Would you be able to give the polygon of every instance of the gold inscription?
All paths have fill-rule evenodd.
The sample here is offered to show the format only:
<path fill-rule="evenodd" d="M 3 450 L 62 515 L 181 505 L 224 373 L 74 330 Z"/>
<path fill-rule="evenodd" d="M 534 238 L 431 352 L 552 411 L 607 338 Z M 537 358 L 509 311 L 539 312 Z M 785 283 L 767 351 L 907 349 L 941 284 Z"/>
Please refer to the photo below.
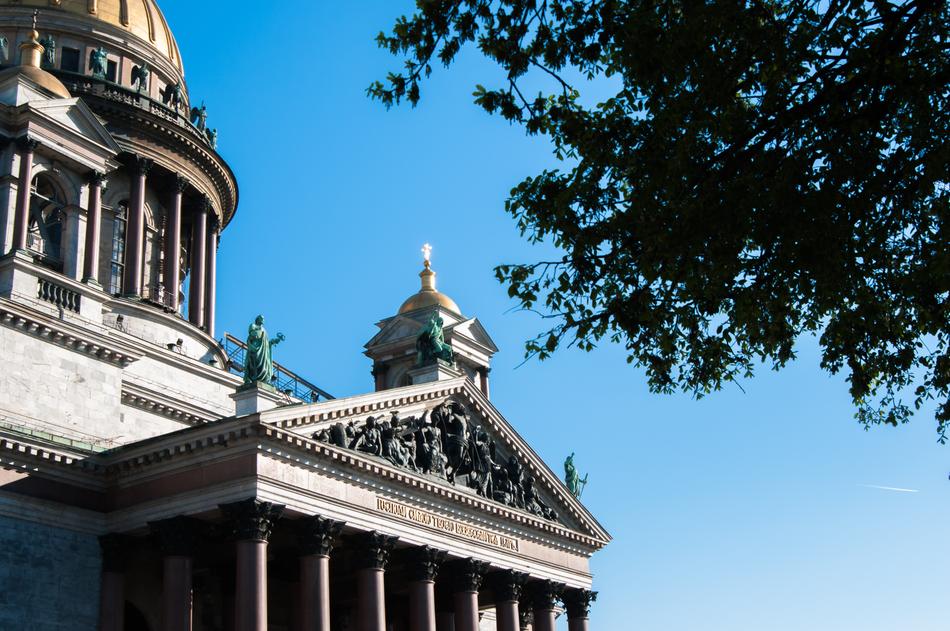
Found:
<path fill-rule="evenodd" d="M 377 507 L 379 511 L 408 521 L 471 540 L 501 548 L 505 550 L 517 552 L 520 545 L 516 539 L 490 532 L 480 528 L 470 526 L 457 521 L 441 517 L 431 513 L 382 498 L 377 498 Z"/>

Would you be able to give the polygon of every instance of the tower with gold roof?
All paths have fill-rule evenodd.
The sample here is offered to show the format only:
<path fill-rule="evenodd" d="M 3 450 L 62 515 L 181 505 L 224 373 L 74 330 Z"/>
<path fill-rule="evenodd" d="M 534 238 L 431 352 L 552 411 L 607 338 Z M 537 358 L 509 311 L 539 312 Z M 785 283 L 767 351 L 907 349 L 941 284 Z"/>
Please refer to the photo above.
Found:
<path fill-rule="evenodd" d="M 434 381 L 447 380 L 465 376 L 479 387 L 487 396 L 489 392 L 489 378 L 491 358 L 499 350 L 477 318 L 463 316 L 460 308 L 454 299 L 436 289 L 436 272 L 432 269 L 431 248 L 428 244 L 423 248 L 424 258 L 423 269 L 419 274 L 421 285 L 419 291 L 405 299 L 395 315 L 378 322 L 379 331 L 365 346 L 365 354 L 373 360 L 372 372 L 377 391 Z M 453 362 L 438 361 L 419 362 L 417 343 L 421 331 L 433 317 L 440 318 L 445 342 L 453 349 Z"/>

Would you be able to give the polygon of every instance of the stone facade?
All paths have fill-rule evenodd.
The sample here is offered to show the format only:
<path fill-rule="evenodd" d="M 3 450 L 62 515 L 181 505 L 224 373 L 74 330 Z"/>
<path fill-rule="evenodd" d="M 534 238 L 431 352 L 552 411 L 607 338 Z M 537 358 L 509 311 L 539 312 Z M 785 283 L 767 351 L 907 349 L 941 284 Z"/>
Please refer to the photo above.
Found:
<path fill-rule="evenodd" d="M 32 631 L 88 631 L 97 627 L 99 604 L 99 581 L 101 565 L 99 545 L 96 536 L 0 515 L 0 618 L 0 629 L 28 629 Z"/>

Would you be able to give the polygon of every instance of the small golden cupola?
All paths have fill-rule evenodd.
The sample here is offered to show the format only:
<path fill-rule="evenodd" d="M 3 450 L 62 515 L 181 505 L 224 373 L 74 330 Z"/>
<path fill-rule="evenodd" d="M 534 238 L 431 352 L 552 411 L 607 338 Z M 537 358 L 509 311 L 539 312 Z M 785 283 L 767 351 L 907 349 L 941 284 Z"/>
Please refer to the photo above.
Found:
<path fill-rule="evenodd" d="M 478 385 L 487 396 L 491 357 L 499 350 L 477 319 L 465 317 L 454 300 L 436 289 L 436 273 L 432 268 L 431 258 L 432 248 L 427 244 L 423 247 L 424 267 L 420 273 L 421 289 L 401 304 L 396 314 L 377 323 L 380 330 L 365 346 L 365 354 L 373 360 L 373 373 L 377 391 L 428 382 L 466 377 Z"/>
<path fill-rule="evenodd" d="M 461 317 L 461 310 L 452 298 L 436 290 L 436 272 L 431 269 L 431 257 L 432 247 L 427 243 L 422 249 L 424 257 L 424 269 L 420 272 L 421 288 L 419 292 L 411 296 L 403 303 L 398 312 L 400 314 L 406 314 L 414 311 L 441 307 Z"/>
<path fill-rule="evenodd" d="M 20 55 L 20 64 L 0 72 L 0 83 L 5 82 L 9 77 L 21 76 L 48 92 L 54 97 L 65 98 L 71 98 L 70 92 L 60 80 L 50 73 L 41 68 L 41 63 L 45 50 L 39 39 L 39 33 L 36 29 L 36 13 L 34 13 L 34 22 L 32 30 L 28 33 L 27 38 L 19 47 Z"/>

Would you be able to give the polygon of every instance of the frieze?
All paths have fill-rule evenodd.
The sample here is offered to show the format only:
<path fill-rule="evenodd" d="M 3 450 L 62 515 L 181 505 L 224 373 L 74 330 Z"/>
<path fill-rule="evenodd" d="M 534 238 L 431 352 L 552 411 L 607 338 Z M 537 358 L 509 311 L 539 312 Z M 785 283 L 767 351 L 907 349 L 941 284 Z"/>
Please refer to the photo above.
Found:
<path fill-rule="evenodd" d="M 481 496 L 551 521 L 558 521 L 555 511 L 543 502 L 536 491 L 534 480 L 515 456 L 504 458 L 497 452 L 495 441 L 482 426 L 475 422 L 460 401 L 449 399 L 418 417 L 401 418 L 398 411 L 390 412 L 389 417 L 371 416 L 361 423 L 350 421 L 347 425 L 340 422 L 312 434 L 315 440 L 382 458 L 399 468 L 445 480 L 451 484 L 463 484 Z"/>
<path fill-rule="evenodd" d="M 507 551 L 518 552 L 521 544 L 516 539 L 473 526 L 383 498 L 377 497 L 377 509 L 383 513 L 401 518 L 406 521 L 432 528 L 449 534 L 453 534 L 469 540 L 487 544 Z"/>

